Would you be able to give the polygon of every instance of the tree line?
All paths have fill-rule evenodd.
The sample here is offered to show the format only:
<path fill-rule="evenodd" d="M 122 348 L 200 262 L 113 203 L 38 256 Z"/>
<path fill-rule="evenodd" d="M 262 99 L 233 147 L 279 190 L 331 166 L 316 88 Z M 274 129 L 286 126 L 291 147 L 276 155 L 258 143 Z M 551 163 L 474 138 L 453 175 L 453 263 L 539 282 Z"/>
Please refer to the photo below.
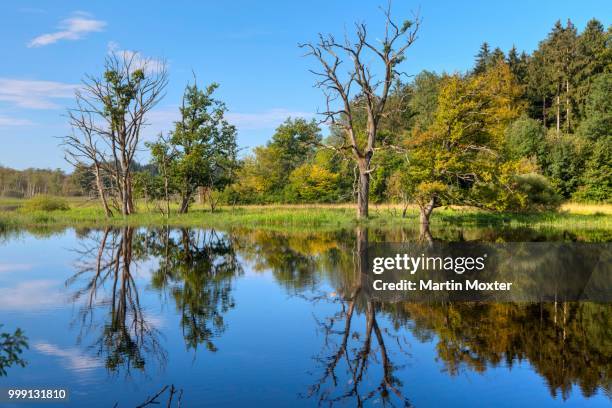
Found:
<path fill-rule="evenodd" d="M 78 196 L 83 194 L 83 190 L 77 180 L 78 174 L 66 174 L 63 170 L 59 169 L 54 170 L 29 168 L 21 171 L 6 167 L 0 165 L 0 196 L 4 197 L 21 198 L 30 198 L 36 195 L 41 194 L 68 196 Z"/>
<path fill-rule="evenodd" d="M 68 111 L 73 133 L 63 139 L 67 158 L 75 167 L 76 184 L 85 192 L 96 194 L 109 216 L 115 212 L 127 215 L 134 212 L 134 198 L 144 198 L 169 215 L 171 201 L 178 201 L 180 213 L 187 212 L 195 197 L 208 201 L 213 212 L 217 204 L 344 202 L 357 201 L 357 217 L 367 217 L 369 202 L 417 203 L 423 223 L 427 223 L 434 208 L 455 203 L 497 211 L 535 211 L 553 209 L 564 199 L 610 202 L 612 189 L 611 149 L 612 115 L 612 25 L 607 28 L 593 18 L 580 34 L 571 21 L 557 23 L 531 54 L 512 48 L 506 53 L 483 42 L 471 70 L 464 73 L 421 72 L 407 81 L 400 69 L 417 37 L 421 18 L 417 17 L 396 24 L 387 8 L 383 36 L 372 36 L 365 24 L 355 24 L 354 35 L 339 39 L 331 35 L 319 35 L 318 41 L 299 45 L 320 69 L 311 71 L 327 102 L 320 121 L 291 117 L 278 127 L 266 145 L 255 147 L 248 155 L 239 158 L 235 127 L 225 119 L 226 107 L 214 94 L 219 84 L 201 85 L 195 80 L 186 86 L 174 129 L 146 145 L 152 155 L 150 163 L 142 166 L 134 161 L 148 112 L 162 99 L 167 82 L 166 66 L 125 54 L 109 56 L 102 77 L 87 76 L 76 98 L 76 106 Z M 324 137 L 322 126 L 330 129 Z"/>

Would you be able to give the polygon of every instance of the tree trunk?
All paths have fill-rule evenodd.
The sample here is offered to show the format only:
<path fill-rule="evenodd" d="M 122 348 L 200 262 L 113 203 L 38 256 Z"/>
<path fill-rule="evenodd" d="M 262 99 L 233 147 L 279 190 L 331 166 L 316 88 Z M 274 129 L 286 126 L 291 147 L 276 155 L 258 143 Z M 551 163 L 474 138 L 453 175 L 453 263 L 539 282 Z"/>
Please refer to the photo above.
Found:
<path fill-rule="evenodd" d="M 557 93 L 556 100 L 556 129 L 558 135 L 560 131 L 560 97 L 559 93 Z"/>
<path fill-rule="evenodd" d="M 127 181 L 127 188 L 126 192 L 128 209 L 129 210 L 129 214 L 134 214 L 135 212 L 135 208 L 133 198 L 133 191 L 132 186 L 131 173 L 130 172 L 126 175 Z"/>
<path fill-rule="evenodd" d="M 420 224 L 423 226 L 429 226 L 429 222 L 430 218 L 432 212 L 435 207 L 435 197 L 434 197 L 426 204 L 421 204 L 419 205 L 420 211 Z"/>
<path fill-rule="evenodd" d="M 168 180 L 168 177 L 166 173 L 165 166 L 164 167 L 164 192 L 166 207 L 166 218 L 169 218 L 170 204 Z"/>
<path fill-rule="evenodd" d="M 182 197 L 181 204 L 179 212 L 182 214 L 184 214 L 188 213 L 190 198 L 191 198 L 190 194 L 187 194 Z"/>
<path fill-rule="evenodd" d="M 210 207 L 211 211 L 213 214 L 216 208 L 217 204 L 218 201 L 214 198 L 212 189 L 210 190 L 209 190 L 207 194 Z"/>
<path fill-rule="evenodd" d="M 566 80 L 566 125 L 568 135 L 570 131 L 570 98 L 569 94 L 570 90 L 569 84 L 569 80 L 570 79 Z"/>
<path fill-rule="evenodd" d="M 408 203 L 406 202 L 404 202 L 402 212 L 402 218 L 406 218 L 408 206 Z"/>
<path fill-rule="evenodd" d="M 420 224 L 420 230 L 419 241 L 422 242 L 427 242 L 428 244 L 432 244 L 434 240 L 430 230 L 429 224 Z"/>
<path fill-rule="evenodd" d="M 369 159 L 360 159 L 358 164 L 359 174 L 359 178 L 357 196 L 357 219 L 368 219 L 369 193 L 370 182 L 369 165 Z"/>
<path fill-rule="evenodd" d="M 98 167 L 97 163 L 94 168 L 95 172 L 96 185 L 98 190 L 99 198 L 101 199 L 105 213 L 105 216 L 108 218 L 112 216 L 112 212 L 109 207 L 104 190 L 103 182 L 101 178 L 99 165 Z"/>

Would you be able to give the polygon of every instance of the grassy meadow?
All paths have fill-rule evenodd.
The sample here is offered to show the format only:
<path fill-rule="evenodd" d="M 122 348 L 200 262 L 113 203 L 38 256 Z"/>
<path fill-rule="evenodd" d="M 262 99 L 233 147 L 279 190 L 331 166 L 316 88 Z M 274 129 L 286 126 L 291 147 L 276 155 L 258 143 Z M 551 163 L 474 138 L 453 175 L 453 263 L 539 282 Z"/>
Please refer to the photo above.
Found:
<path fill-rule="evenodd" d="M 111 225 L 156 226 L 169 225 L 173 226 L 226 228 L 233 227 L 265 227 L 299 229 L 326 229 L 347 228 L 360 224 L 382 227 L 397 226 L 418 226 L 418 209 L 412 205 L 408 210 L 406 217 L 402 217 L 402 206 L 392 204 L 372 205 L 368 221 L 357 221 L 354 204 L 280 205 L 220 206 L 213 212 L 206 206 L 194 204 L 188 214 L 179 214 L 176 205 L 172 207 L 169 218 L 154 205 L 138 202 L 138 213 L 127 217 L 116 215 L 107 219 L 98 203 L 80 198 L 67 199 L 69 206 L 67 210 L 46 211 L 27 209 L 26 200 L 14 199 L 0 199 L 0 227 L 9 228 L 49 226 L 64 227 L 90 227 Z M 513 227 L 608 230 L 612 228 L 612 204 L 587 204 L 567 203 L 556 212 L 526 214 L 492 213 L 469 207 L 443 207 L 435 210 L 431 220 L 432 227 L 454 226 L 459 227 Z"/>

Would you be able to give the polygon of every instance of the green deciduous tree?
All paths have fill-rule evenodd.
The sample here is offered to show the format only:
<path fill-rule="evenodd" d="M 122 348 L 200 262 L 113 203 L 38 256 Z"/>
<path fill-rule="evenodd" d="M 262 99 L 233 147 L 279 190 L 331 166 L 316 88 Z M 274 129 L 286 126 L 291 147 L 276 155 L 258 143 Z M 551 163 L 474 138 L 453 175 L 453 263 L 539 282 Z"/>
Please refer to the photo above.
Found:
<path fill-rule="evenodd" d="M 529 196 L 521 187 L 518 176 L 529 171 L 530 167 L 506 156 L 506 128 L 519 117 L 524 108 L 520 98 L 522 91 L 508 65 L 499 60 L 496 65 L 487 69 L 481 74 L 464 78 L 457 75 L 449 77 L 443 81 L 438 98 L 437 109 L 431 126 L 425 131 L 415 130 L 410 142 L 405 169 L 394 176 L 395 188 L 400 194 L 409 196 L 420 208 L 421 224 L 427 225 L 433 209 L 443 204 L 460 203 L 474 205 L 485 208 L 519 210 L 527 208 Z"/>
<path fill-rule="evenodd" d="M 236 136 L 236 128 L 225 120 L 226 106 L 212 95 L 219 86 L 214 83 L 202 90 L 195 83 L 186 87 L 180 112 L 182 118 L 175 123 L 175 128 L 166 141 L 160 139 L 156 144 L 151 145 L 153 157 L 162 175 L 170 174 L 164 182 L 180 195 L 180 213 L 188 213 L 189 206 L 198 188 L 202 186 L 208 193 L 222 189 L 230 183 L 236 164 L 237 149 Z M 211 200 L 211 208 L 214 209 L 214 204 Z"/>
<path fill-rule="evenodd" d="M 241 168 L 237 173 L 236 183 L 232 188 L 244 201 L 253 202 L 279 202 L 292 197 L 294 192 L 288 193 L 289 176 L 292 172 L 313 158 L 316 152 L 316 146 L 321 140 L 320 129 L 314 120 L 309 121 L 302 118 L 289 118 L 277 128 L 269 143 L 265 146 L 260 146 L 255 148 L 252 155 L 244 160 Z"/>

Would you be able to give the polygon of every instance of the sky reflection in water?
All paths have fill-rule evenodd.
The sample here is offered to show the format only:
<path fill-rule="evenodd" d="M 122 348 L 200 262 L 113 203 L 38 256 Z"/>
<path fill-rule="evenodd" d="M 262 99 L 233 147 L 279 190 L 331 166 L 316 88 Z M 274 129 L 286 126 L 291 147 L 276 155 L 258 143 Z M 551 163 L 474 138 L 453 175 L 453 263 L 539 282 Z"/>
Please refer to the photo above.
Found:
<path fill-rule="evenodd" d="M 64 386 L 70 390 L 72 406 L 134 406 L 170 382 L 184 390 L 183 403 L 187 406 L 291 405 L 295 406 L 332 405 L 345 406 L 391 404 L 398 406 L 517 406 L 610 406 L 612 349 L 611 306 L 586 303 L 546 304 L 381 304 L 367 299 L 361 292 L 354 254 L 360 232 L 348 231 L 291 234 L 265 231 L 155 230 L 125 228 L 102 230 L 69 230 L 45 236 L 26 232 L 8 233 L 0 239 L 0 307 L 2 331 L 24 330 L 30 347 L 23 354 L 27 367 L 9 366 L 7 376 L 0 378 L 0 386 Z M 521 230 L 446 231 L 441 239 L 518 240 L 566 240 L 568 236 Z M 399 231 L 368 231 L 369 240 L 401 241 L 419 238 L 417 232 Z"/>

